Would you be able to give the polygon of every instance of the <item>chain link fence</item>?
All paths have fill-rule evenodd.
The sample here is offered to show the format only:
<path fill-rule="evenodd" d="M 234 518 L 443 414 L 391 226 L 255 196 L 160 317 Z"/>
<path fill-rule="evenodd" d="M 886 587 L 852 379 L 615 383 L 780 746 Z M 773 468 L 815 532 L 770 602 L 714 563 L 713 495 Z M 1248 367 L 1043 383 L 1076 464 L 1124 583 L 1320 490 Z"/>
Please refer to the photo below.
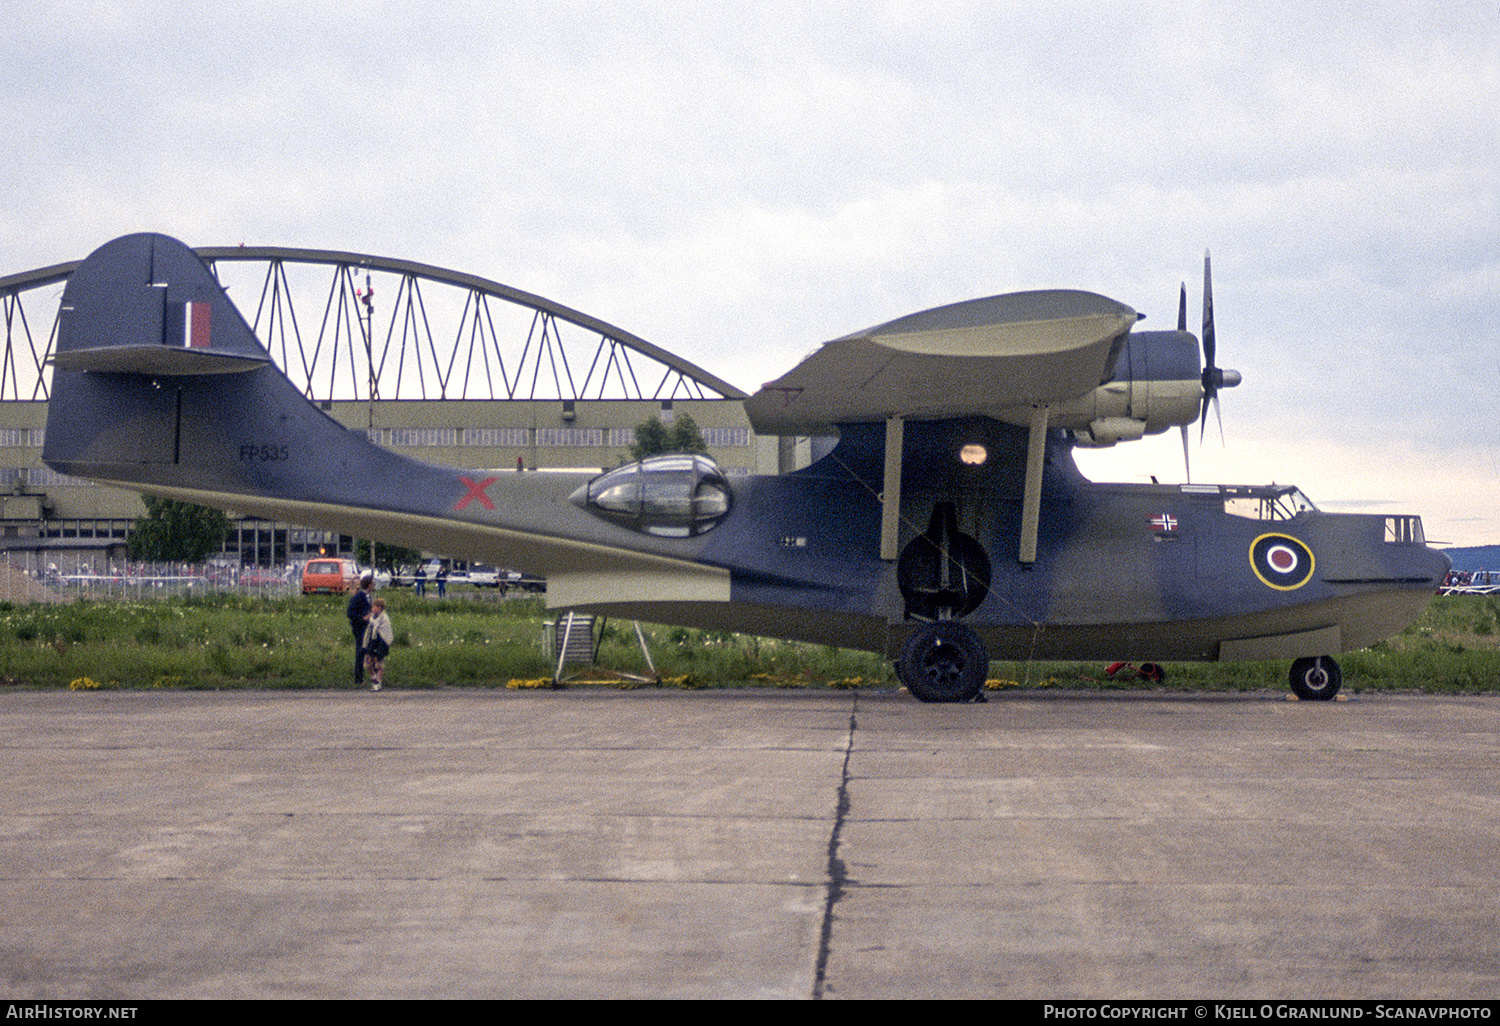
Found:
<path fill-rule="evenodd" d="M 29 602 L 66 601 L 75 598 L 130 600 L 191 594 L 230 592 L 278 597 L 300 592 L 300 567 L 272 568 L 249 567 L 212 561 L 202 564 L 124 562 L 110 561 L 97 563 L 85 556 L 62 553 L 11 553 L 6 563 L 0 565 L 0 601 Z"/>
<path fill-rule="evenodd" d="M 244 566 L 224 558 L 200 564 L 139 562 L 100 558 L 98 553 L 42 553 L 15 551 L 0 558 L 0 601 L 20 603 L 69 601 L 76 598 L 124 600 L 230 593 L 276 598 L 301 594 L 303 562 L 279 567 Z M 459 571 L 446 579 L 442 592 L 447 596 L 496 602 L 541 591 L 542 581 L 513 574 L 497 581 L 492 570 L 482 583 Z M 412 586 L 410 567 L 403 576 L 377 570 L 377 588 Z M 439 590 L 430 579 L 424 592 L 437 598 Z"/>

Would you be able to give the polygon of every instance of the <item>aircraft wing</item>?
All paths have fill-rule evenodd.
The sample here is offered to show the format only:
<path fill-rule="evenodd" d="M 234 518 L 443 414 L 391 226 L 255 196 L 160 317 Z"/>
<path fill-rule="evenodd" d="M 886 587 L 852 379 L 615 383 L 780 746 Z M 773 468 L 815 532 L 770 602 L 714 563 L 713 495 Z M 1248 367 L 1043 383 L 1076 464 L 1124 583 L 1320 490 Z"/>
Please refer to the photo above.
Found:
<path fill-rule="evenodd" d="M 1047 290 L 1006 294 L 931 309 L 828 342 L 779 379 L 766 383 L 744 404 L 751 423 L 759 434 L 829 434 L 837 423 L 880 421 L 896 416 L 912 419 L 933 419 L 969 415 L 998 415 L 1000 410 L 1063 402 L 1089 393 L 1108 377 L 1118 349 L 1139 317 L 1132 308 L 1097 294 L 1072 290 Z"/>

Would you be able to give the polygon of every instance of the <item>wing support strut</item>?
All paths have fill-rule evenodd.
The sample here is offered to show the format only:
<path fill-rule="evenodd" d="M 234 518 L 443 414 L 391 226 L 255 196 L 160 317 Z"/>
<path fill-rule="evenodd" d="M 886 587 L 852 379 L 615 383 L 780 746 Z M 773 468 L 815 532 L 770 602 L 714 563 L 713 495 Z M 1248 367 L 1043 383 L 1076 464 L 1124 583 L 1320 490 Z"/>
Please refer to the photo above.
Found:
<path fill-rule="evenodd" d="M 1047 428 L 1050 416 L 1050 406 L 1044 404 L 1032 408 L 1030 422 L 1018 557 L 1020 563 L 1029 567 L 1036 560 L 1041 490 L 1044 471 Z"/>
<path fill-rule="evenodd" d="M 898 559 L 901 500 L 901 477 L 903 460 L 904 422 L 900 416 L 887 417 L 885 443 L 880 554 L 881 560 L 892 561 Z"/>

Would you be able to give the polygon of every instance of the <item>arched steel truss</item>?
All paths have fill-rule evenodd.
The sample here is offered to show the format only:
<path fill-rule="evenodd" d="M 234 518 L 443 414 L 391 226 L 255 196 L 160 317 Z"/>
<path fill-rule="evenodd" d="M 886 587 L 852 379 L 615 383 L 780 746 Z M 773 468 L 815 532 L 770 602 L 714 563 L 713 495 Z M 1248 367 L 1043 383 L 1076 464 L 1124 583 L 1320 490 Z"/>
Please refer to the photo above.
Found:
<path fill-rule="evenodd" d="M 313 401 L 363 399 L 744 399 L 745 393 L 701 368 L 612 325 L 546 299 L 476 276 L 409 261 L 346 252 L 269 247 L 212 247 L 195 250 L 230 292 L 281 370 Z M 0 278 L 0 313 L 6 331 L 0 361 L 0 400 L 45 400 L 51 373 L 46 361 L 55 343 L 58 300 L 76 261 Z M 259 280 L 257 300 L 243 299 Z M 45 337 L 32 330 L 45 324 Z"/>

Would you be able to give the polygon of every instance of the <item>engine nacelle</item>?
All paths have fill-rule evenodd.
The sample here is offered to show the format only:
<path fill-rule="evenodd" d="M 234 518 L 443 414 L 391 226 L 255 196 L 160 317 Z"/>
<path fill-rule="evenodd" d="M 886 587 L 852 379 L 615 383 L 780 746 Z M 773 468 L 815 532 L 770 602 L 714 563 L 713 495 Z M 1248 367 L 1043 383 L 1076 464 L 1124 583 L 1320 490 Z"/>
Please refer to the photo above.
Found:
<path fill-rule="evenodd" d="M 1106 447 L 1122 441 L 1132 441 L 1198 420 L 1202 407 L 1205 380 L 1197 337 L 1185 331 L 1134 332 L 1120 344 L 1109 379 L 1081 398 L 1049 408 L 1048 425 L 1069 430 L 1079 446 Z M 1025 427 L 1032 416 L 1029 406 L 1005 410 L 999 418 Z M 1236 386 L 1241 379 L 1237 371 L 1214 369 L 1214 388 Z"/>
<path fill-rule="evenodd" d="M 1130 441 L 1196 420 L 1200 411 L 1202 388 L 1198 339 L 1188 332 L 1134 332 L 1119 349 L 1111 379 L 1082 398 L 1057 408 L 1049 419 L 1052 424 L 1071 429 L 1079 445 L 1108 446 L 1120 441 Z"/>
<path fill-rule="evenodd" d="M 1089 447 L 1109 447 L 1121 441 L 1135 441 L 1143 437 L 1147 429 L 1147 421 L 1126 417 L 1106 417 L 1092 421 L 1085 428 L 1073 430 L 1073 437 L 1078 445 Z"/>

